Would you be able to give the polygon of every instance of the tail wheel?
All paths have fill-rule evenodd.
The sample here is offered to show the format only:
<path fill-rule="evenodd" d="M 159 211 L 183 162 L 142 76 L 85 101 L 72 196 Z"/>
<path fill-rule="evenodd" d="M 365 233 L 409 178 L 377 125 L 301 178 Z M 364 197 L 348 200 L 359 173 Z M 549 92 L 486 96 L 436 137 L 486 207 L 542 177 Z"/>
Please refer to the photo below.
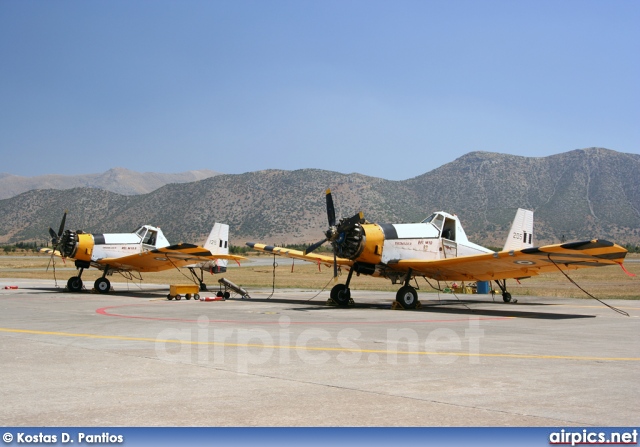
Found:
<path fill-rule="evenodd" d="M 346 307 L 349 305 L 351 297 L 350 294 L 350 289 L 344 284 L 338 284 L 333 287 L 330 293 L 330 296 L 336 304 L 340 307 Z"/>
<path fill-rule="evenodd" d="M 94 288 L 100 293 L 108 293 L 110 290 L 110 282 L 107 278 L 101 277 L 96 280 L 94 284 Z"/>
<path fill-rule="evenodd" d="M 69 291 L 74 292 L 78 292 L 82 290 L 83 284 L 83 283 L 80 277 L 76 276 L 69 278 L 69 279 L 67 283 L 67 287 Z"/>
<path fill-rule="evenodd" d="M 414 309 L 417 305 L 418 301 L 418 297 L 417 292 L 414 287 L 408 286 L 402 286 L 398 291 L 396 297 L 396 301 L 401 304 L 403 308 L 408 309 Z"/>

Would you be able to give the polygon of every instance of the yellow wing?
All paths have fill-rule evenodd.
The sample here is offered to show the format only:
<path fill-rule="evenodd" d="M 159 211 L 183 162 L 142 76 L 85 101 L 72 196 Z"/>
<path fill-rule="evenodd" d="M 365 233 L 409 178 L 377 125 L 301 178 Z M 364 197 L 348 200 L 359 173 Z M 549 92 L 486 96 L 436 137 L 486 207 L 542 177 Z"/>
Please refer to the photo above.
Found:
<path fill-rule="evenodd" d="M 273 246 L 268 246 L 264 244 L 249 242 L 247 242 L 246 245 L 259 251 L 261 251 L 276 254 L 282 256 L 304 260 L 309 262 L 326 264 L 328 266 L 332 266 L 334 261 L 333 256 L 329 256 L 311 253 L 306 255 L 302 251 Z M 338 257 L 335 262 L 339 265 L 352 266 L 355 262 L 348 259 Z"/>
<path fill-rule="evenodd" d="M 42 248 L 38 251 L 41 253 L 52 254 L 59 257 L 62 257 L 62 254 L 57 250 L 53 250 L 52 248 L 48 248 L 44 247 L 46 248 Z"/>
<path fill-rule="evenodd" d="M 622 264 L 628 250 L 616 244 L 603 240 L 586 241 L 552 245 L 507 252 L 499 252 L 487 254 L 437 260 L 429 260 L 409 259 L 390 262 L 389 267 L 395 270 L 406 271 L 412 269 L 414 275 L 423 275 L 437 280 L 464 281 L 484 281 L 501 279 L 522 278 L 533 276 L 543 273 L 561 270 L 566 270 Z"/>
<path fill-rule="evenodd" d="M 208 250 L 202 247 L 190 244 L 178 244 L 171 246 L 152 250 L 124 257 L 114 258 L 105 258 L 94 262 L 100 265 L 115 269 L 140 271 L 141 272 L 155 272 L 183 266 L 199 262 L 204 262 L 212 260 L 221 259 L 233 260 L 237 261 L 246 259 L 245 257 L 233 255 L 224 255 L 222 254 L 214 255 Z"/>

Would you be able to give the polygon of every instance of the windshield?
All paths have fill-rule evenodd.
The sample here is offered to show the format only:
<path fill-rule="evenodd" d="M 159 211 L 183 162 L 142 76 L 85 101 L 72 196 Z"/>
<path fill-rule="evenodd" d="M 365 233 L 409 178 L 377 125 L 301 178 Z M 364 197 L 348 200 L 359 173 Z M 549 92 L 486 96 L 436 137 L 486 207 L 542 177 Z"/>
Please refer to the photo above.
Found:
<path fill-rule="evenodd" d="M 139 228 L 134 232 L 134 233 L 138 235 L 141 239 L 144 239 L 145 233 L 146 235 L 147 229 L 143 226 Z"/>

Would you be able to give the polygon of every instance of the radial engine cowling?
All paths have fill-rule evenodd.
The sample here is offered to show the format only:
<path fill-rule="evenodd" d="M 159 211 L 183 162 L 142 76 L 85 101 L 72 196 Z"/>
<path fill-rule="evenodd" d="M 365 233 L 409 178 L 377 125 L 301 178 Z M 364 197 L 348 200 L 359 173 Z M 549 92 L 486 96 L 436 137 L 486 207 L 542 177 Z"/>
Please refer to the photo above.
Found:
<path fill-rule="evenodd" d="M 78 245 L 78 233 L 70 230 L 65 230 L 61 240 L 60 247 L 60 252 L 63 257 L 74 257 L 77 251 Z"/>
<path fill-rule="evenodd" d="M 350 259 L 354 259 L 358 257 L 364 248 L 366 239 L 364 230 L 361 225 L 358 223 L 347 228 L 342 232 L 338 236 L 332 243 L 335 252 L 338 257 Z"/>

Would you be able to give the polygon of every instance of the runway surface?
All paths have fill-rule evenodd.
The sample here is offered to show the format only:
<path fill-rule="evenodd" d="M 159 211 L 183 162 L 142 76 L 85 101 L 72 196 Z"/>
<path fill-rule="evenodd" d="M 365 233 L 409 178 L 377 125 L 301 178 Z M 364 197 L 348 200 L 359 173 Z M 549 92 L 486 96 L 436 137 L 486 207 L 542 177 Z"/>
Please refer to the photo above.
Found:
<path fill-rule="evenodd" d="M 53 281 L 0 279 L 0 424 L 7 426 L 598 426 L 640 426 L 640 302 L 617 300 L 606 301 L 630 314 L 628 318 L 593 300 L 562 299 L 514 296 L 519 302 L 509 305 L 482 295 L 447 296 L 421 295 L 423 308 L 411 311 L 389 309 L 395 294 L 387 292 L 352 291 L 356 305 L 346 310 L 325 305 L 329 292 L 275 290 L 249 290 L 252 299 L 205 302 L 166 300 L 168 286 L 146 285 L 141 288 L 113 283 L 113 294 L 65 293 L 54 287 Z"/>

